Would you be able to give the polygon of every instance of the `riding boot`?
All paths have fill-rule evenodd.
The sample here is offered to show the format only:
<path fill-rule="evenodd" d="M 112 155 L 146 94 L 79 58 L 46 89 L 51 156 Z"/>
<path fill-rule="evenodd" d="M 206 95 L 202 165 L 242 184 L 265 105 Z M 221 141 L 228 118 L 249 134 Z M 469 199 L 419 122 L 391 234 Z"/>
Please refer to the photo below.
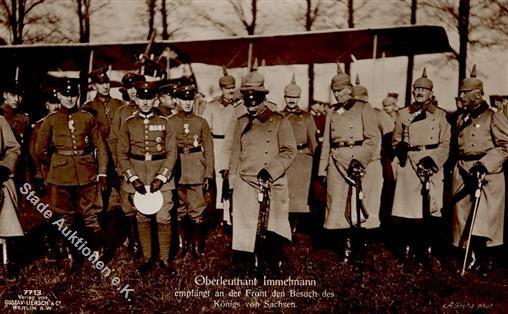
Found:
<path fill-rule="evenodd" d="M 142 250 L 143 256 L 143 262 L 137 270 L 142 274 L 143 274 L 152 269 L 154 265 L 152 255 L 152 246 L 151 227 L 150 222 L 146 221 L 144 222 L 138 222 L 139 238 Z"/>
<path fill-rule="evenodd" d="M 492 270 L 492 262 L 487 253 L 487 248 L 486 244 L 487 240 L 485 237 L 480 237 L 474 236 L 471 240 L 471 245 L 473 248 L 473 258 L 471 263 L 469 266 L 470 269 L 479 273 L 485 276 Z"/>
<path fill-rule="evenodd" d="M 159 263 L 160 267 L 164 269 L 168 274 L 174 274 L 174 270 L 171 264 L 171 261 L 169 256 L 171 239 L 171 227 L 170 223 L 166 224 L 159 223 L 158 226 L 159 253 L 160 262 Z"/>
<path fill-rule="evenodd" d="M 128 231 L 129 249 L 133 254 L 135 258 L 138 258 L 142 255 L 142 251 L 140 245 L 138 233 L 137 221 L 135 216 L 129 216 L 127 217 L 128 223 Z"/>
<path fill-rule="evenodd" d="M 203 238 L 202 233 L 203 233 L 202 228 L 203 224 L 194 222 L 192 224 L 192 256 L 197 259 L 203 254 L 202 247 L 203 249 L 202 238 Z"/>
<path fill-rule="evenodd" d="M 181 256 L 185 257 L 189 250 L 190 243 L 189 238 L 189 224 L 186 219 L 184 219 L 180 221 L 179 220 L 178 224 L 179 244 L 180 242 Z"/>
<path fill-rule="evenodd" d="M 347 264 L 351 262 L 353 257 L 352 243 L 352 239 L 351 234 L 348 230 L 344 235 L 344 243 L 343 254 L 342 263 Z"/>

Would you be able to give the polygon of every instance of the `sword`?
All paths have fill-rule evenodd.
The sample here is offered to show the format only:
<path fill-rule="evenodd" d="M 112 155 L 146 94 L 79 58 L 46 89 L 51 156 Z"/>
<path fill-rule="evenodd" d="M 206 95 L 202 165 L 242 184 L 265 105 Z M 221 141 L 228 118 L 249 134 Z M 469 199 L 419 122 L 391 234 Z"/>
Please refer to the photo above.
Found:
<path fill-rule="evenodd" d="M 476 176 L 477 182 L 477 186 L 474 195 L 475 201 L 472 210 L 472 215 L 470 227 L 469 229 L 467 245 L 461 273 L 461 276 L 464 276 L 466 271 L 466 266 L 469 253 L 472 234 L 477 213 L 479 206 L 480 199 L 481 195 L 481 192 L 483 188 L 485 178 L 485 174 L 481 174 L 477 173 Z"/>

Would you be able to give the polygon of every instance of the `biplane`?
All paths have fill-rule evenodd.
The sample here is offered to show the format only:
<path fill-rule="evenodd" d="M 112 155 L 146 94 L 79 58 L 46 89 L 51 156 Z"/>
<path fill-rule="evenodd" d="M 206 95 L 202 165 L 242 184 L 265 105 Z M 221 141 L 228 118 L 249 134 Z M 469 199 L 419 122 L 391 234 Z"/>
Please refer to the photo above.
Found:
<path fill-rule="evenodd" d="M 353 62 L 357 60 L 397 57 L 402 56 L 452 52 L 444 27 L 429 25 L 315 31 L 288 34 L 243 36 L 202 40 L 178 40 L 123 42 L 99 44 L 87 43 L 63 44 L 43 44 L 8 46 L 0 46 L 0 65 L 5 76 L 0 78 L 0 82 L 13 78 L 18 66 L 20 70 L 19 78 L 27 88 L 26 103 L 37 98 L 41 82 L 48 82 L 47 71 L 80 71 L 82 82 L 86 82 L 86 75 L 90 68 L 106 66 L 119 71 L 139 70 L 143 59 L 164 63 L 166 70 L 183 64 L 202 63 L 212 65 L 224 65 L 229 68 L 248 67 L 254 57 L 263 61 L 264 65 L 316 64 L 342 62 Z M 34 108 L 25 108 L 28 112 Z"/>

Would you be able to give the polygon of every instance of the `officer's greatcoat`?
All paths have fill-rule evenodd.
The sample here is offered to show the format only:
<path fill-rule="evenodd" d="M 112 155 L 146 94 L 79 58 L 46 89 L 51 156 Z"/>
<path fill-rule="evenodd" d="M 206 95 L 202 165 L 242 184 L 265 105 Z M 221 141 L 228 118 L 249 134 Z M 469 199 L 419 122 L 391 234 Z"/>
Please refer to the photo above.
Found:
<path fill-rule="evenodd" d="M 327 208 L 325 217 L 324 228 L 329 229 L 342 229 L 351 227 L 345 217 L 347 207 L 353 205 L 348 203 L 348 196 L 350 188 L 350 180 L 346 173 L 352 159 L 357 159 L 367 170 L 381 139 L 376 114 L 368 103 L 350 100 L 338 109 L 336 105 L 329 109 L 326 117 L 325 128 L 318 175 L 327 177 Z M 370 219 L 363 226 L 369 228 L 380 223 L 374 219 Z M 351 199 L 355 199 L 354 194 Z M 363 182 L 367 181 L 365 177 Z"/>
<path fill-rule="evenodd" d="M 215 170 L 215 177 L 217 188 L 216 208 L 222 208 L 221 196 L 223 180 L 220 171 L 227 168 L 227 163 L 229 159 L 229 150 L 226 149 L 225 140 L 225 136 L 231 122 L 235 114 L 235 106 L 237 105 L 233 99 L 229 101 L 222 96 L 220 96 L 209 102 L 204 111 L 203 116 L 207 121 L 212 134 L 214 150 Z M 229 220 L 229 212 L 224 212 L 224 220 Z"/>
<path fill-rule="evenodd" d="M 291 232 L 288 218 L 289 202 L 288 181 L 285 173 L 293 161 L 296 155 L 296 143 L 290 123 L 282 114 L 271 111 L 263 102 L 259 115 L 249 123 L 250 115 L 243 115 L 238 118 L 234 126 L 231 157 L 230 162 L 230 179 L 234 190 L 233 195 L 233 249 L 241 251 L 254 252 L 259 210 L 258 194 L 259 190 L 258 186 L 257 175 L 261 169 L 265 168 L 270 174 L 273 180 L 270 184 L 270 209 L 268 225 L 268 230 L 278 234 L 290 240 Z"/>
<path fill-rule="evenodd" d="M 466 221 L 471 212 L 473 199 L 471 195 L 475 188 L 467 185 L 474 184 L 468 173 L 471 167 L 478 161 L 484 165 L 488 172 L 485 178 L 473 231 L 473 236 L 488 237 L 487 246 L 495 246 L 503 244 L 503 237 L 505 202 L 505 181 L 503 171 L 503 164 L 508 157 L 508 121 L 501 111 L 495 113 L 484 103 L 470 115 L 470 119 L 465 119 L 466 114 L 461 114 L 457 120 L 458 136 L 459 159 L 454 169 L 452 185 L 455 202 L 453 224 L 453 244 L 465 246 L 469 229 L 465 232 Z M 461 241 L 462 237 L 466 238 Z"/>
<path fill-rule="evenodd" d="M 294 161 L 288 169 L 286 173 L 288 178 L 289 192 L 289 212 L 302 213 L 310 212 L 309 210 L 308 201 L 312 168 L 313 155 L 317 147 L 316 132 L 316 126 L 313 118 L 311 114 L 298 108 L 292 110 L 285 108 L 282 112 L 291 124 L 292 130 L 295 137 L 297 148 L 297 153 Z"/>
<path fill-rule="evenodd" d="M 416 172 L 418 161 L 427 156 L 431 157 L 439 168 L 438 172 L 430 177 L 430 212 L 432 216 L 441 216 L 441 210 L 443 206 L 443 183 L 444 177 L 443 166 L 448 158 L 450 142 L 450 126 L 446 118 L 446 112 L 429 102 L 423 105 L 423 111 L 419 110 L 418 106 L 414 104 L 400 110 L 397 116 L 391 144 L 396 147 L 399 142 L 404 141 L 409 144 L 408 158 L 405 166 L 401 167 L 399 159 L 392 164 L 396 183 L 392 212 L 392 216 L 418 219 L 423 217 L 422 190 L 422 183 Z"/>
<path fill-rule="evenodd" d="M 0 237 L 4 237 L 23 236 L 23 231 L 16 212 L 17 206 L 17 196 L 13 180 L 10 179 L 3 183 L 2 192 L 3 198 L 0 210 Z M 0 116 L 0 156 L 3 156 L 0 160 L 0 165 L 4 166 L 13 171 L 17 160 L 20 154 L 20 147 L 6 119 Z"/>

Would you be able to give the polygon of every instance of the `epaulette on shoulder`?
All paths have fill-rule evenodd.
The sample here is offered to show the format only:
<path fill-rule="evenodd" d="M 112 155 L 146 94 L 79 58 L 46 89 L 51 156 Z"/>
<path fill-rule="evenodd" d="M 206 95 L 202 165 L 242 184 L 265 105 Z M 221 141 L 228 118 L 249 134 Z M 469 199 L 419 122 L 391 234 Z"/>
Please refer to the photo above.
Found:
<path fill-rule="evenodd" d="M 131 119 L 135 118 L 138 112 L 139 111 L 134 111 L 131 115 L 126 118 L 125 121 L 127 121 Z"/>
<path fill-rule="evenodd" d="M 86 112 L 94 116 L 95 117 L 97 117 L 98 112 L 96 112 L 98 111 L 89 107 L 86 107 L 84 108 L 80 111 Z"/>
<path fill-rule="evenodd" d="M 273 114 L 281 117 L 285 117 L 285 116 L 282 112 L 276 111 L 272 111 Z"/>

